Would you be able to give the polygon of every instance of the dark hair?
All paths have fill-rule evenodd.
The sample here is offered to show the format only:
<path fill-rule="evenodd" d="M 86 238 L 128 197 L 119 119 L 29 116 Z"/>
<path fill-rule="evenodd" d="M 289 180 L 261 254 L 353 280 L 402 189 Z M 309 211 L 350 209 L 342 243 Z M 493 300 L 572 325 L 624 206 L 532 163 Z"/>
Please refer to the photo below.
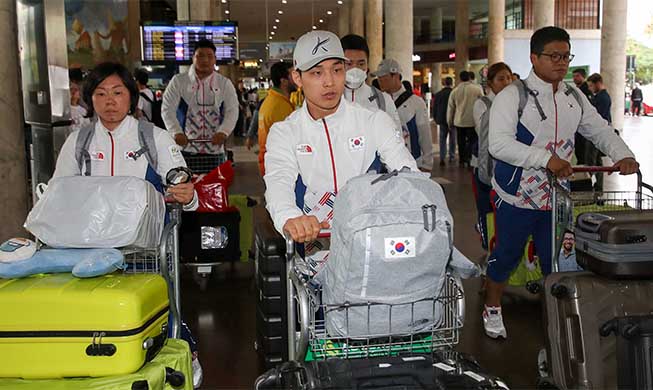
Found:
<path fill-rule="evenodd" d="M 201 39 L 197 41 L 196 41 L 194 46 L 193 55 L 194 55 L 197 50 L 201 48 L 207 48 L 211 49 L 215 54 L 216 50 L 216 46 L 210 40 L 206 39 Z"/>
<path fill-rule="evenodd" d="M 87 117 L 91 117 L 95 114 L 92 99 L 92 95 L 99 85 L 109 76 L 116 75 L 120 78 L 130 94 L 130 109 L 129 113 L 135 112 L 139 97 L 139 93 L 135 81 L 127 68 L 123 65 L 119 63 L 106 62 L 98 65 L 89 73 L 84 84 L 82 97 L 87 106 Z"/>
<path fill-rule="evenodd" d="M 568 229 L 565 229 L 564 233 L 563 231 L 563 235 L 562 237 L 567 234 L 571 234 L 575 239 L 575 233 L 572 231 Z"/>
<path fill-rule="evenodd" d="M 289 75 L 288 76 L 288 71 L 293 65 L 289 62 L 278 62 L 273 64 L 270 70 L 270 75 L 273 85 L 278 88 L 281 84 L 282 79 L 288 79 Z"/>
<path fill-rule="evenodd" d="M 588 82 L 597 83 L 603 83 L 603 80 L 601 75 L 597 73 L 593 73 L 595 74 L 590 75 L 587 80 Z"/>
<path fill-rule="evenodd" d="M 453 84 L 453 78 L 451 77 L 446 77 L 444 80 L 444 85 L 447 86 L 452 86 Z"/>
<path fill-rule="evenodd" d="M 69 69 L 69 81 L 74 83 L 81 84 L 83 81 L 83 73 L 81 69 L 82 68 L 71 68 L 73 69 Z"/>
<path fill-rule="evenodd" d="M 512 71 L 510 67 L 506 64 L 503 62 L 499 62 L 494 64 L 493 64 L 488 68 L 487 79 L 490 80 L 494 80 L 498 73 L 504 70 L 508 71 L 512 76 Z"/>
<path fill-rule="evenodd" d="M 364 51 L 369 60 L 369 47 L 367 43 L 366 39 L 361 36 L 353 34 L 349 34 L 341 38 L 341 43 L 343 51 L 348 50 L 359 50 Z"/>
<path fill-rule="evenodd" d="M 587 76 L 587 73 L 585 69 L 583 68 L 577 68 L 572 71 L 572 74 L 579 74 L 584 78 L 588 77 Z"/>
<path fill-rule="evenodd" d="M 372 81 L 371 85 L 380 90 L 381 89 L 380 86 L 378 78 L 376 78 Z"/>
<path fill-rule="evenodd" d="M 469 71 L 468 74 L 471 80 L 475 80 L 475 73 L 471 71 Z"/>
<path fill-rule="evenodd" d="M 550 27 L 544 27 L 534 32 L 531 38 L 530 43 L 530 50 L 532 54 L 540 55 L 544 51 L 544 46 L 552 42 L 556 42 L 560 41 L 565 42 L 571 47 L 570 38 L 569 34 L 563 29 L 558 27 L 548 26 Z"/>
<path fill-rule="evenodd" d="M 465 82 L 470 80 L 469 72 L 468 72 L 464 70 L 460 72 L 459 77 L 461 81 Z"/>
<path fill-rule="evenodd" d="M 520 74 L 518 73 L 513 73 L 512 75 L 516 77 L 517 79 L 521 79 Z"/>
<path fill-rule="evenodd" d="M 149 80 L 149 75 L 147 71 L 142 68 L 139 68 L 134 71 L 134 77 L 139 84 L 143 85 L 147 85 L 147 84 Z"/>

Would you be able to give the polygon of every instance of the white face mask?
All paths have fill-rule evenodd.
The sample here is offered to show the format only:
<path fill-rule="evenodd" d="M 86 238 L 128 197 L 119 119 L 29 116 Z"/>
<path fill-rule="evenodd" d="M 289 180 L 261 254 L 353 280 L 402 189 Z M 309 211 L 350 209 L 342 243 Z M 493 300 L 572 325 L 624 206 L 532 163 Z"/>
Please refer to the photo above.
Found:
<path fill-rule="evenodd" d="M 355 67 L 350 69 L 346 73 L 346 86 L 351 89 L 356 89 L 362 86 L 366 79 L 367 79 L 367 75 L 365 71 Z"/>

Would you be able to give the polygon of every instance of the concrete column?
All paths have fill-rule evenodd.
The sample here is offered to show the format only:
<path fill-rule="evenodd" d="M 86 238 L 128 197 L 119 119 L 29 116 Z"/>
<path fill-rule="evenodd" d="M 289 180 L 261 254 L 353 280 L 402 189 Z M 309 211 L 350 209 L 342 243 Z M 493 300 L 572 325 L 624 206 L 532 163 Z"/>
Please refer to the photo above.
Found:
<path fill-rule="evenodd" d="M 190 20 L 211 20 L 212 16 L 212 0 L 190 0 Z"/>
<path fill-rule="evenodd" d="M 177 20 L 183 21 L 184 20 L 189 20 L 190 18 L 190 1 L 192 0 L 176 0 L 177 10 Z"/>
<path fill-rule="evenodd" d="M 441 40 L 443 35 L 442 22 L 442 8 L 434 8 L 431 14 L 430 23 L 430 38 L 431 42 L 435 42 Z"/>
<path fill-rule="evenodd" d="M 357 35 L 361 36 L 365 36 L 365 21 L 364 4 L 364 0 L 351 0 L 350 28 L 350 32 Z"/>
<path fill-rule="evenodd" d="M 533 31 L 547 26 L 553 26 L 555 22 L 555 0 L 532 0 L 533 4 Z"/>
<path fill-rule="evenodd" d="M 442 88 L 441 76 L 442 70 L 442 63 L 434 63 L 432 69 L 431 90 L 433 94 L 439 92 Z"/>
<path fill-rule="evenodd" d="M 3 92 L 3 97 L 0 101 L 0 158 L 0 201 L 2 206 L 0 210 L 0 242 L 16 236 L 25 236 L 25 232 L 22 227 L 28 211 L 28 204 L 27 165 L 26 161 L 21 89 L 20 85 L 21 81 L 17 37 L 17 18 L 15 1 L 2 1 L 0 5 L 0 43 L 7 51 L 0 61 L 0 87 Z"/>
<path fill-rule="evenodd" d="M 412 63 L 413 45 L 413 0 L 384 0 L 384 11 L 387 16 L 385 23 L 385 58 L 391 58 L 397 60 L 401 66 L 403 79 L 412 82 L 413 62 Z"/>
<path fill-rule="evenodd" d="M 611 114 L 612 116 L 612 126 L 618 129 L 623 129 L 624 117 L 624 101 L 623 97 L 625 85 L 626 61 L 627 14 L 628 0 L 604 0 L 602 17 L 603 23 L 601 31 L 601 65 L 600 72 L 603 78 L 605 87 L 612 98 Z"/>
<path fill-rule="evenodd" d="M 128 38 L 128 56 L 131 70 L 141 59 L 141 55 L 140 38 L 140 2 L 132 1 L 128 3 L 128 29 L 129 33 Z"/>
<path fill-rule="evenodd" d="M 376 70 L 383 57 L 383 0 L 367 0 L 366 25 L 366 37 L 370 51 L 369 62 L 369 69 L 372 71 Z"/>
<path fill-rule="evenodd" d="M 488 34 L 488 64 L 493 64 L 504 60 L 504 40 L 505 18 L 505 0 L 489 0 L 489 11 Z"/>
<path fill-rule="evenodd" d="M 350 6 L 346 3 L 339 6 L 338 13 L 338 29 L 337 34 L 342 37 L 350 33 Z"/>
<path fill-rule="evenodd" d="M 461 71 L 467 69 L 469 57 L 469 0 L 458 0 L 456 3 L 455 37 L 455 52 L 456 56 L 455 61 L 455 67 L 456 77 L 458 77 Z"/>

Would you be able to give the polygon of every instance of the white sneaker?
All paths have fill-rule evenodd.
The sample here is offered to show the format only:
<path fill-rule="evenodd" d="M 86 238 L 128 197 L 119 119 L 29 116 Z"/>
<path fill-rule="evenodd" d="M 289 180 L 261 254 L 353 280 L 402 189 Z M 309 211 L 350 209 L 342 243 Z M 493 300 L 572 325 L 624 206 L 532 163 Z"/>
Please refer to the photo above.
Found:
<path fill-rule="evenodd" d="M 503 322 L 501 311 L 501 307 L 491 307 L 485 306 L 482 316 L 486 335 L 491 338 L 496 339 L 499 337 L 507 338 L 507 332 Z"/>
<path fill-rule="evenodd" d="M 203 371 L 198 358 L 193 358 L 192 360 L 193 382 L 193 388 L 196 389 L 200 387 L 202 383 L 203 379 Z"/>

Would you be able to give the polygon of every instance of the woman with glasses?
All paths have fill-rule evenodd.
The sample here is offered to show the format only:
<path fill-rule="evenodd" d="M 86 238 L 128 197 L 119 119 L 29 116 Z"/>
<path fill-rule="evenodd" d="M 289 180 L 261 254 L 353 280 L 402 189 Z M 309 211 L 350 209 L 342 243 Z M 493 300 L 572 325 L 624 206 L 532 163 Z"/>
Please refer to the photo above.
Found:
<path fill-rule="evenodd" d="M 89 74 L 84 84 L 83 99 L 87 105 L 91 123 L 72 133 L 66 140 L 59 155 L 53 177 L 74 176 L 80 175 L 91 176 L 133 176 L 147 180 L 159 189 L 168 172 L 173 168 L 187 167 L 182 154 L 169 133 L 147 122 L 140 122 L 134 116 L 139 98 L 138 88 L 131 74 L 123 65 L 116 63 L 104 63 L 97 66 Z M 176 201 L 183 205 L 184 210 L 197 210 L 197 196 L 192 183 L 183 183 L 167 187 L 167 192 Z M 194 384 L 201 383 L 202 372 L 197 355 L 196 345 L 186 325 L 182 325 L 182 338 L 189 342 L 193 355 Z M 152 166 L 154 158 L 146 156 L 145 148 L 156 148 L 156 166 Z M 144 141 L 146 137 L 151 137 L 151 141 Z M 149 130 L 144 130 L 144 126 L 149 126 Z"/>
<path fill-rule="evenodd" d="M 216 47 L 210 40 L 202 39 L 195 44 L 193 56 L 193 63 L 188 72 L 176 75 L 170 82 L 163 95 L 162 108 L 162 117 L 167 129 L 173 136 L 177 144 L 183 147 L 184 154 L 192 170 L 197 170 L 193 163 L 200 156 L 212 156 L 211 165 L 216 166 L 225 161 L 224 144 L 227 138 L 232 132 L 237 122 L 239 113 L 239 105 L 235 87 L 229 79 L 221 75 L 215 70 L 216 60 Z"/>
<path fill-rule="evenodd" d="M 493 101 L 489 123 L 489 152 L 496 161 L 492 183 L 497 195 L 496 205 L 497 245 L 488 260 L 486 299 L 482 315 L 486 334 L 491 338 L 508 337 L 503 321 L 500 302 L 504 286 L 510 274 L 518 265 L 528 238 L 532 235 L 543 272 L 548 275 L 551 271 L 551 190 L 548 180 L 548 172 L 563 180 L 572 174 L 570 161 L 574 152 L 575 133 L 579 132 L 615 162 L 615 166 L 623 175 L 635 173 L 639 166 L 632 152 L 577 88 L 563 82 L 572 59 L 570 37 L 565 30 L 555 27 L 545 27 L 535 32 L 531 38 L 530 58 L 533 69 L 523 83 L 513 83 L 501 91 Z M 520 104 L 520 100 L 526 99 L 525 104 Z"/>

